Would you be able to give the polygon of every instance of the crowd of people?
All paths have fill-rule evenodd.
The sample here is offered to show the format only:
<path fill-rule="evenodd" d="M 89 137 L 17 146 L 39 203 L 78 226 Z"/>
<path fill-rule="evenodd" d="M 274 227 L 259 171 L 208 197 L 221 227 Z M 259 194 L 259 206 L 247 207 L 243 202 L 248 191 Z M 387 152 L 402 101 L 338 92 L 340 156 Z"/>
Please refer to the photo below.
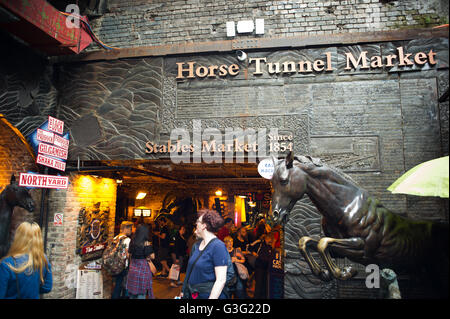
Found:
<path fill-rule="evenodd" d="M 214 210 L 199 210 L 196 224 L 191 226 L 187 225 L 177 226 L 163 216 L 153 223 L 144 223 L 143 220 L 133 222 L 123 221 L 120 226 L 120 233 L 113 239 L 127 238 L 125 242 L 129 264 L 123 272 L 113 277 L 115 285 L 112 298 L 154 298 L 153 285 L 153 277 L 167 278 L 167 284 L 172 288 L 182 287 L 179 298 L 207 298 L 264 299 L 269 297 L 268 285 L 269 271 L 273 263 L 276 251 L 280 249 L 280 227 L 271 228 L 263 217 L 255 225 L 236 228 L 231 218 L 224 219 Z M 184 280 L 181 279 L 184 272 Z"/>
<path fill-rule="evenodd" d="M 184 225 L 176 227 L 165 217 L 158 218 L 156 223 L 147 224 L 142 221 L 138 222 L 123 221 L 120 225 L 119 233 L 109 245 L 121 248 L 120 255 L 124 256 L 125 263 L 123 269 L 112 276 L 114 287 L 111 295 L 112 299 L 124 298 L 137 299 L 155 298 L 153 284 L 153 277 L 169 277 L 167 281 L 170 287 L 182 287 L 178 298 L 245 299 L 249 298 L 262 299 L 268 298 L 268 285 L 269 269 L 274 263 L 275 251 L 280 248 L 280 229 L 272 229 L 262 218 L 255 227 L 244 226 L 237 229 L 230 218 L 223 219 L 215 210 L 200 210 L 195 225 Z M 42 235 L 39 224 L 24 222 L 17 228 L 15 237 L 7 254 L 0 262 L 0 298 L 33 298 L 38 299 L 41 294 L 50 292 L 53 284 L 51 266 L 44 253 Z M 181 273 L 186 273 L 182 281 Z"/>

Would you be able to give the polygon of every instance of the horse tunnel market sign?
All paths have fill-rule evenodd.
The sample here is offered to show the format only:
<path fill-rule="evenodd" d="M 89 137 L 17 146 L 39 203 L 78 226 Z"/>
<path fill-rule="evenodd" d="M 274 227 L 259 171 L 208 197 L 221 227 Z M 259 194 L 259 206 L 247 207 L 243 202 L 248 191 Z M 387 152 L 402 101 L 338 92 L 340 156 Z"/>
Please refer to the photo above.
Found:
<path fill-rule="evenodd" d="M 357 55 L 350 52 L 345 52 L 345 71 L 355 70 L 358 68 L 362 70 L 378 69 L 386 67 L 404 67 L 421 66 L 426 64 L 433 65 L 437 64 L 436 53 L 431 49 L 427 52 L 407 53 L 403 47 L 396 47 L 396 54 L 378 55 L 369 55 L 368 51 L 362 51 Z M 264 74 L 262 68 L 266 66 L 268 74 L 288 74 L 297 73 L 332 72 L 336 70 L 332 62 L 332 52 L 325 52 L 322 59 L 294 61 L 276 62 L 270 61 L 265 57 L 253 57 L 248 59 L 249 66 L 254 64 L 255 69 L 252 75 L 256 76 Z M 194 61 L 189 62 L 177 62 L 177 74 L 176 79 L 211 78 L 217 77 L 222 78 L 228 75 L 235 76 L 239 74 L 240 69 L 238 64 L 233 64 L 211 65 L 207 66 L 199 65 Z"/>

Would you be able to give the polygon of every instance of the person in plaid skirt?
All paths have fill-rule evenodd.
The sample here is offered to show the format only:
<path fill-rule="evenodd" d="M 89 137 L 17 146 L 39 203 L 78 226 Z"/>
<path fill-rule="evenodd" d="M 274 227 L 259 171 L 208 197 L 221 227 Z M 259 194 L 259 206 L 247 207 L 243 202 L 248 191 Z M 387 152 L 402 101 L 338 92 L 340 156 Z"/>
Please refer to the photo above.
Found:
<path fill-rule="evenodd" d="M 129 253 L 131 257 L 127 281 L 127 287 L 130 299 L 146 299 L 146 295 L 147 297 L 154 300 L 152 279 L 156 269 L 152 261 L 155 258 L 153 248 L 149 241 L 149 229 L 146 224 L 139 225 L 133 238 L 130 243 Z"/>

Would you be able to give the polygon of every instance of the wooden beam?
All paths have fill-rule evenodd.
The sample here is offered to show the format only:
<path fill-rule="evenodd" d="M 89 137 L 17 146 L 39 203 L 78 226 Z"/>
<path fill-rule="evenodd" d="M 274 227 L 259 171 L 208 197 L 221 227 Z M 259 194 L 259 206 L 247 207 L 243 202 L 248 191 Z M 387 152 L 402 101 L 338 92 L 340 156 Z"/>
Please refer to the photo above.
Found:
<path fill-rule="evenodd" d="M 56 57 L 50 58 L 51 62 L 56 63 L 103 60 L 110 60 L 141 57 L 150 57 L 193 54 L 204 53 L 231 52 L 235 50 L 252 50 L 284 48 L 304 48 L 316 46 L 352 45 L 357 44 L 431 38 L 448 38 L 449 32 L 449 26 L 444 27 L 420 29 L 407 29 L 383 31 L 352 33 L 343 33 L 323 35 L 312 35 L 274 38 L 253 38 L 203 42 L 197 42 L 165 45 L 123 48 L 115 50 L 105 51 L 94 51 L 82 53 L 77 55 Z"/>

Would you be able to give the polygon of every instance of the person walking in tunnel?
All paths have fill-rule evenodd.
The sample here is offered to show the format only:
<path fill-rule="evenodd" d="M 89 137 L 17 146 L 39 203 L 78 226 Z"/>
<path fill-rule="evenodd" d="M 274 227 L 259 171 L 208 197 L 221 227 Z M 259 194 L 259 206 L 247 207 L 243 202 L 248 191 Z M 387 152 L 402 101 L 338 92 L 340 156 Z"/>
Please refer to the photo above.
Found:
<path fill-rule="evenodd" d="M 187 299 L 223 299 L 227 298 L 225 287 L 227 279 L 227 267 L 230 257 L 227 249 L 225 245 L 222 241 L 218 240 L 215 234 L 223 225 L 223 219 L 216 211 L 203 209 L 198 211 L 199 217 L 197 220 L 195 233 L 200 240 L 193 245 L 190 258 L 189 257 L 188 265 L 182 291 L 180 297 Z"/>
<path fill-rule="evenodd" d="M 184 262 L 185 261 L 185 257 L 187 250 L 187 243 L 186 232 L 186 228 L 183 224 L 175 235 L 175 243 L 174 252 L 172 253 L 173 263 L 179 267 L 180 273 Z M 174 279 L 170 284 L 171 287 L 177 287 L 183 283 Z"/>
<path fill-rule="evenodd" d="M 150 233 L 148 226 L 142 223 L 137 229 L 130 243 L 129 252 L 131 256 L 126 288 L 127 287 L 130 299 L 145 299 L 147 295 L 150 299 L 154 299 L 153 290 L 153 285 L 152 276 L 156 273 L 156 269 L 152 261 L 155 257 L 153 248 L 149 241 Z"/>
<path fill-rule="evenodd" d="M 159 239 L 159 243 L 158 258 L 162 266 L 162 271 L 158 275 L 162 277 L 167 277 L 170 270 L 167 261 L 169 257 L 169 230 L 167 225 L 167 221 L 165 217 L 161 217 L 159 220 L 159 231 L 154 233 Z"/>
<path fill-rule="evenodd" d="M 113 239 L 113 243 L 121 247 L 121 243 L 123 243 L 124 249 L 126 251 L 120 252 L 126 257 L 125 268 L 122 272 L 117 275 L 113 276 L 115 284 L 114 289 L 112 293 L 111 299 L 117 299 L 126 297 L 126 292 L 124 288 L 124 280 L 126 277 L 128 272 L 129 246 L 131 240 L 130 238 L 132 231 L 133 223 L 128 221 L 123 221 L 120 225 L 120 233 Z"/>

